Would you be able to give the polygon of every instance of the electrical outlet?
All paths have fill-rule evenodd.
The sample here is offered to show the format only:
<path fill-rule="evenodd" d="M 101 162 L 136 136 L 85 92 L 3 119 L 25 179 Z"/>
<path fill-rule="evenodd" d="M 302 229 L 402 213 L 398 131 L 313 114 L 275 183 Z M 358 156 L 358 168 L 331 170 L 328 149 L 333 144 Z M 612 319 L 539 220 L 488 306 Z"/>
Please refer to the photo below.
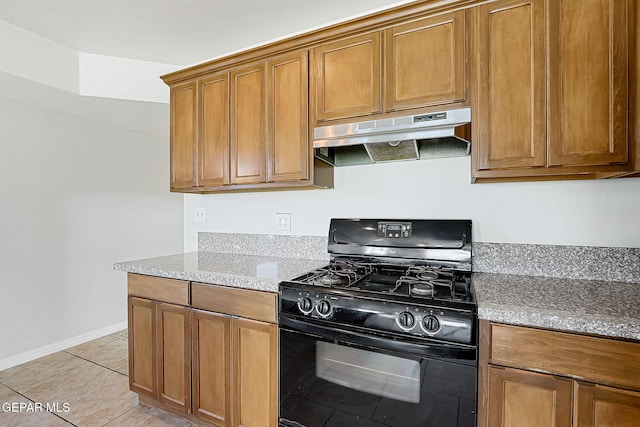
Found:
<path fill-rule="evenodd" d="M 207 215 L 206 208 L 196 208 L 195 210 L 194 221 L 197 222 L 202 223 L 206 223 L 207 221 Z"/>
<path fill-rule="evenodd" d="M 276 229 L 286 231 L 291 230 L 291 214 L 289 213 L 276 213 Z"/>

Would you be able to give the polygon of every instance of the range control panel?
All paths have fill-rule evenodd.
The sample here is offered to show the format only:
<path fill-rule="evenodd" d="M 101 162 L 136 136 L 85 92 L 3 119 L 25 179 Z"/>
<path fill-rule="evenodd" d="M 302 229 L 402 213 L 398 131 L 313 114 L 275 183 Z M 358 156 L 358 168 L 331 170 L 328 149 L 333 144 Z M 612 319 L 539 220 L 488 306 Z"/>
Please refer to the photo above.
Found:
<path fill-rule="evenodd" d="M 440 307 L 383 300 L 377 300 L 366 298 L 359 298 L 337 293 L 291 288 L 280 283 L 280 312 L 320 319 L 345 326 L 353 325 L 375 330 L 386 331 L 428 338 L 436 338 L 448 341 L 468 344 L 472 342 L 473 320 L 473 314 Z"/>
<path fill-rule="evenodd" d="M 412 226 L 411 222 L 378 222 L 377 237 L 396 238 L 409 238 L 411 235 Z"/>

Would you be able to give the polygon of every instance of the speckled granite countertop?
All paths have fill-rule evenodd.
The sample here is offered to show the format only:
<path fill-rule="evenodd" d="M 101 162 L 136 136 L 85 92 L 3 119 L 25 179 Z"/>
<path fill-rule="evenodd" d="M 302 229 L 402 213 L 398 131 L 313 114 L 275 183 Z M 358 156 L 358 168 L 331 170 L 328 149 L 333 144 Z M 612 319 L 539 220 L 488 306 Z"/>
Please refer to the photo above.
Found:
<path fill-rule="evenodd" d="M 114 264 L 114 269 L 134 273 L 230 286 L 274 292 L 278 292 L 278 282 L 294 278 L 315 268 L 321 267 L 326 264 L 327 260 L 300 259 L 276 257 L 206 252 L 193 252 L 182 254 L 124 262 Z"/>
<path fill-rule="evenodd" d="M 478 318 L 498 322 L 640 340 L 640 283 L 635 283 L 491 273 L 474 273 L 473 280 L 478 306 Z M 326 264 L 328 260 L 278 257 L 200 251 L 182 254 L 124 262 L 115 264 L 113 269 L 134 273 L 274 292 L 278 292 L 278 283 L 298 276 Z"/>
<path fill-rule="evenodd" d="M 632 283 L 513 275 L 485 273 L 474 273 L 473 280 L 478 306 L 478 318 L 498 322 L 602 335 L 640 340 L 640 284 Z"/>

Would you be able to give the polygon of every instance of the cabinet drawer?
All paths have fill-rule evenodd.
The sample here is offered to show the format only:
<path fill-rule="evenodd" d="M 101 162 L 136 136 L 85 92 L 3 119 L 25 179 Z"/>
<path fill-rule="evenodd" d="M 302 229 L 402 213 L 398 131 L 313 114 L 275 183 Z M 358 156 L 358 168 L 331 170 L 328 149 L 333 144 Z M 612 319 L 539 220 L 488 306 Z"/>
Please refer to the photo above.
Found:
<path fill-rule="evenodd" d="M 196 283 L 192 283 L 192 306 L 195 308 L 252 319 L 259 320 L 271 323 L 277 323 L 277 294 L 275 293 L 226 287 L 215 285 Z"/>
<path fill-rule="evenodd" d="M 640 343 L 630 342 L 611 339 L 498 324 L 491 324 L 491 345 L 489 357 L 491 363 L 536 370 L 555 374 L 571 376 L 599 383 L 617 385 L 640 390 Z"/>
<path fill-rule="evenodd" d="M 128 294 L 153 300 L 183 305 L 189 305 L 189 282 L 185 281 L 128 273 Z"/>

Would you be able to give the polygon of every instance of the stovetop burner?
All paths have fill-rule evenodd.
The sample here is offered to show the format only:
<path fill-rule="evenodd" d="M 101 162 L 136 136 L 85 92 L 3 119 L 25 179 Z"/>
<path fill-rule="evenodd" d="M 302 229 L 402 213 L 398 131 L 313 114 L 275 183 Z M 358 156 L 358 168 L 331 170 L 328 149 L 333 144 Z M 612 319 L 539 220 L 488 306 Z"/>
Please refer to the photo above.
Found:
<path fill-rule="evenodd" d="M 410 294 L 419 296 L 428 297 L 433 297 L 435 294 L 435 290 L 433 284 L 429 283 L 416 283 L 410 286 Z"/>
<path fill-rule="evenodd" d="M 326 273 L 328 274 L 323 275 L 318 279 L 320 283 L 324 285 L 329 286 L 340 284 L 344 282 L 348 277 L 349 276 L 340 276 L 332 272 Z"/>
<path fill-rule="evenodd" d="M 340 287 L 350 287 L 363 278 L 371 274 L 373 270 L 373 266 L 367 263 L 362 263 L 355 261 L 350 261 L 346 260 L 333 262 L 327 266 L 307 273 L 301 282 L 312 284 L 317 286 Z"/>
<path fill-rule="evenodd" d="M 328 239 L 329 264 L 294 279 L 280 283 L 280 316 L 290 316 L 298 321 L 333 325 L 351 331 L 387 333 L 429 340 L 470 344 L 475 342 L 475 326 L 477 322 L 477 308 L 471 282 L 471 222 L 467 220 L 410 220 L 332 219 Z"/>
<path fill-rule="evenodd" d="M 337 260 L 326 266 L 293 280 L 297 282 L 315 286 L 358 291 L 362 293 L 381 293 L 388 297 L 430 298 L 468 302 L 474 300 L 469 288 L 470 272 L 460 272 L 440 267 L 424 266 L 405 266 L 378 264 L 354 260 Z"/>

